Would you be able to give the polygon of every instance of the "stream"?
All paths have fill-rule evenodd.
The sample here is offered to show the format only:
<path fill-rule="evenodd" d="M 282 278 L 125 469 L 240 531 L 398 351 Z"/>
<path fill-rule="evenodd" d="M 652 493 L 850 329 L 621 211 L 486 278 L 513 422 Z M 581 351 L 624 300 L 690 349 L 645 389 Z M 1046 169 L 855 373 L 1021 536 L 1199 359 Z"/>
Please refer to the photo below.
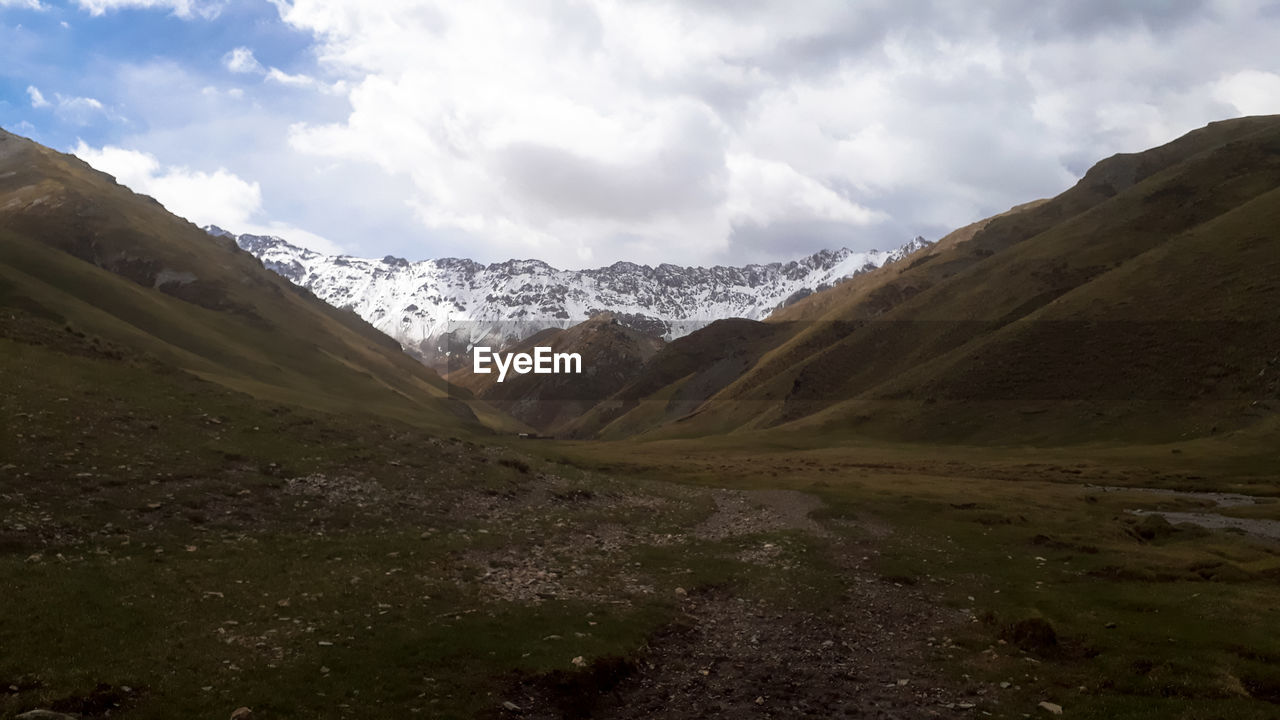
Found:
<path fill-rule="evenodd" d="M 1267 519 L 1233 517 L 1211 512 L 1164 511 L 1137 509 L 1129 509 L 1125 511 L 1137 516 L 1160 515 L 1172 524 L 1189 523 L 1210 529 L 1234 529 L 1256 537 L 1280 540 L 1280 521 Z M 1182 491 L 1153 488 L 1107 486 L 1088 485 L 1088 489 L 1106 492 L 1131 492 L 1212 501 L 1217 508 L 1237 507 L 1276 502 L 1278 498 L 1229 493 Z"/>

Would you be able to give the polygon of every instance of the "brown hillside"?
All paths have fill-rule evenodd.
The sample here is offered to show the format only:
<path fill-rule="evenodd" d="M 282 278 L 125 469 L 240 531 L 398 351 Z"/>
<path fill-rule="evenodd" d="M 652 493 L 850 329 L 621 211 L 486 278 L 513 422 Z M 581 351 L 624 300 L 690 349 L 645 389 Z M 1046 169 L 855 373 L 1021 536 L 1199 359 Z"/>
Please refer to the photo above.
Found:
<path fill-rule="evenodd" d="M 542 432 L 554 432 L 571 422 L 625 385 L 664 345 L 660 338 L 643 334 L 620 324 L 611 314 L 604 313 L 565 330 L 545 330 L 511 347 L 503 349 L 503 353 L 531 353 L 536 346 L 549 347 L 555 353 L 578 353 L 582 359 L 582 374 L 518 374 L 510 371 L 502 382 L 498 382 L 499 373 L 473 374 L 470 357 L 463 368 L 450 374 L 450 381 L 473 392 L 479 397 Z"/>
<path fill-rule="evenodd" d="M 479 426 L 467 403 L 450 395 L 446 382 L 402 352 L 397 344 L 351 313 L 334 309 L 265 268 L 252 256 L 169 213 L 152 198 L 136 194 L 74 157 L 62 154 L 0 130 L 0 305 L 8 309 L 0 336 L 57 350 L 62 336 L 91 335 L 133 359 L 182 370 L 249 394 L 326 410 L 359 410 L 435 427 Z M 497 423 L 499 416 L 478 405 L 479 412 Z"/>
<path fill-rule="evenodd" d="M 702 434 L 804 421 L 892 436 L 1003 441 L 1103 438 L 1122 433 L 1150 436 L 1212 431 L 1249 421 L 1231 408 L 1250 396 L 1244 378 L 1275 354 L 1267 334 L 1275 305 L 1267 258 L 1277 254 L 1276 225 L 1268 214 L 1269 193 L 1280 186 L 1280 117 L 1262 117 L 1215 123 L 1154 150 L 1106 159 L 1063 195 L 996 217 L 905 264 L 822 293 L 779 316 L 781 321 L 806 316 L 811 325 L 771 352 L 692 415 L 657 434 Z M 1243 322 L 1225 335 L 1238 344 L 1224 348 L 1211 340 L 1220 334 L 1204 325 L 1168 324 L 1089 335 L 1088 342 L 1049 323 L 1094 324 L 1201 316 L 1213 307 L 1212 322 Z M 1240 385 L 1240 396 L 1217 394 L 1192 408 L 1174 387 L 1199 383 L 1204 373 L 1219 374 L 1219 385 Z M 1096 378 L 1090 386 L 1058 381 L 1066 372 Z M 1102 412 L 1112 420 L 1098 426 L 1081 422 L 1085 412 Z M 1188 261 L 1211 247 L 1223 249 L 1213 263 Z M 1154 257 L 1168 255 L 1159 276 L 1143 270 Z M 1204 299 L 1204 282 L 1222 293 L 1215 304 Z M 1048 408 L 1024 400 L 1072 397 Z M 1152 294 L 1148 286 L 1157 281 L 1167 291 Z M 1182 414 L 1178 423 L 1150 422 Z M 1071 403 L 1091 403 L 1089 411 Z"/>

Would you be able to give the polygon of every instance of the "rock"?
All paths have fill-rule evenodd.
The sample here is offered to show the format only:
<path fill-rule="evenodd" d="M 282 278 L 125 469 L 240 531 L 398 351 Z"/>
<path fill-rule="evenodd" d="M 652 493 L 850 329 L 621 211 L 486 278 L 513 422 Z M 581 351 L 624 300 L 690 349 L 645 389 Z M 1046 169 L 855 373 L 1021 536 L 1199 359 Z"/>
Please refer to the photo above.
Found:
<path fill-rule="evenodd" d="M 1039 703 L 1038 707 L 1054 715 L 1059 715 L 1063 714 L 1063 709 L 1061 705 L 1045 701 Z"/>
<path fill-rule="evenodd" d="M 1014 623 L 1003 628 L 1000 633 L 1001 638 L 1027 652 L 1046 653 L 1050 652 L 1057 648 L 1058 642 L 1057 634 L 1051 624 L 1042 618 L 1029 618 Z"/>
<path fill-rule="evenodd" d="M 252 720 L 253 716 L 253 712 L 249 707 L 242 706 L 233 711 L 230 716 L 230 720 Z"/>
<path fill-rule="evenodd" d="M 17 715 L 15 720 L 77 720 L 74 716 L 43 709 L 36 709 Z"/>
<path fill-rule="evenodd" d="M 510 701 L 504 701 L 501 706 L 506 710 L 510 712 L 521 712 L 521 708 L 517 705 Z"/>
<path fill-rule="evenodd" d="M 674 591 L 676 595 L 683 596 L 687 595 L 687 591 L 681 587 L 677 587 Z"/>
<path fill-rule="evenodd" d="M 576 656 L 571 660 L 571 664 L 577 667 L 584 667 L 586 664 L 585 660 L 583 656 Z"/>

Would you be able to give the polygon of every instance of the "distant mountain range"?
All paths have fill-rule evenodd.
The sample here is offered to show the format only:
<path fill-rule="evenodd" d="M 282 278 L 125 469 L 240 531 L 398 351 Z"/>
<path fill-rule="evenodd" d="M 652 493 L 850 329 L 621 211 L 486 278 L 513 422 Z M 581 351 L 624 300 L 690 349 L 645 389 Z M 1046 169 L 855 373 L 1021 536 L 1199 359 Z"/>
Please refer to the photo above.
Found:
<path fill-rule="evenodd" d="M 334 412 L 355 410 L 446 432 L 536 432 L 560 437 L 657 440 L 745 433 L 838 443 L 862 439 L 979 445 L 1046 445 L 1104 441 L 1154 444 L 1196 438 L 1273 448 L 1280 421 L 1280 115 L 1216 122 L 1155 149 L 1103 159 L 1067 191 L 959 229 L 931 245 L 920 240 L 888 253 L 823 252 L 793 263 L 710 269 L 618 263 L 602 270 L 560 271 L 533 260 L 484 265 L 466 260 L 376 260 L 324 256 L 278 240 L 196 227 L 72 157 L 0 131 L 0 340 L 23 346 L 5 360 L 59 368 L 87 391 L 48 387 L 48 397 L 91 397 L 117 371 L 133 378 L 111 392 L 149 397 L 146 376 L 167 383 L 180 373 L 269 401 Z M 511 339 L 583 355 L 582 374 L 520 376 L 503 383 L 467 372 L 466 344 L 504 345 Z M 446 379 L 406 355 L 388 334 L 430 363 L 448 370 Z M 166 385 L 165 399 L 187 393 Z M 203 385 L 191 397 L 213 398 Z M 93 373 L 76 363 L 92 358 Z"/>
<path fill-rule="evenodd" d="M 429 364 L 441 369 L 473 344 L 507 345 L 549 328 L 566 328 L 608 311 L 623 325 L 670 341 L 724 318 L 764 319 L 778 309 L 854 276 L 899 260 L 931 244 L 919 237 L 891 251 L 825 250 L 796 261 L 731 267 L 683 267 L 665 263 L 654 267 L 621 261 L 598 269 L 560 270 L 538 260 L 514 260 L 486 265 L 471 260 L 451 258 L 413 262 L 392 256 L 376 259 L 327 255 L 296 246 L 279 237 L 239 234 L 214 226 L 205 228 L 212 235 L 229 238 L 261 260 L 265 266 L 335 306 L 349 308 Z"/>

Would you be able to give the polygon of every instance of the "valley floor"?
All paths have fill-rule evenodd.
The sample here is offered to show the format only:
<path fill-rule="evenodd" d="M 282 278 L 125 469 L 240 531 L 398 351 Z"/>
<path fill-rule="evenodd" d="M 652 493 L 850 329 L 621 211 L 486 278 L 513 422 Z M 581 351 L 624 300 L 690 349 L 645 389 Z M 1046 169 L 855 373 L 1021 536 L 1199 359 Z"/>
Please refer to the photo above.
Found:
<path fill-rule="evenodd" d="M 217 716 L 248 705 L 261 717 L 363 717 L 406 712 L 432 717 L 736 717 L 928 717 L 981 699 L 982 687 L 963 688 L 936 663 L 956 651 L 946 633 L 965 618 L 915 587 L 883 579 L 872 570 L 876 535 L 832 529 L 810 517 L 822 502 L 796 491 L 739 491 L 616 479 L 570 469 L 573 478 L 547 473 L 489 449 L 459 444 L 456 451 L 490 459 L 493 474 L 461 483 L 421 467 L 384 473 L 312 474 L 259 483 L 177 477 L 131 489 L 92 472 L 75 478 L 76 491 L 54 501 L 6 482 L 2 516 L 8 544 L 2 567 L 8 607 L 3 620 L 6 717 L 37 706 L 89 717 Z"/>
<path fill-rule="evenodd" d="M 477 440 L 437 437 L 394 422 L 272 405 L 192 378 L 30 351 L 0 356 L 8 377 L 37 378 L 42 366 L 67 382 L 22 382 L 0 388 L 7 433 L 0 470 L 0 718 L 42 707 L 87 718 L 226 717 L 243 705 L 260 718 L 466 717 L 496 718 L 988 717 L 1159 718 L 1269 718 L 1280 706 L 1280 547 L 1273 536 L 1166 521 L 1155 512 L 1222 515 L 1259 525 L 1280 520 L 1280 484 L 1269 456 L 1201 448 L 973 449 L 843 445 L 829 438 L 803 446 L 762 438 L 615 444 Z M 1163 490 L 1226 492 L 1250 498 L 1224 507 L 1214 498 Z M 97 384 L 76 380 L 82 363 Z"/>

